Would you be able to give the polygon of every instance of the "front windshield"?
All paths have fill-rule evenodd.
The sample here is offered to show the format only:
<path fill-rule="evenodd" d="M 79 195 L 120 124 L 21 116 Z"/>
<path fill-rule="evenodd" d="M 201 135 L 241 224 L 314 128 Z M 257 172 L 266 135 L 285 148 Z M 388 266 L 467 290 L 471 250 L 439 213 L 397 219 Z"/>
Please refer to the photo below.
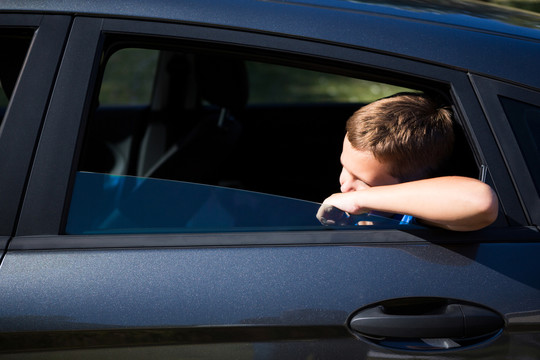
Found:
<path fill-rule="evenodd" d="M 168 180 L 85 172 L 77 172 L 76 179 L 65 233 L 72 234 L 128 233 L 179 233 L 202 232 L 265 231 L 300 230 L 319 230 L 333 228 L 358 228 L 360 224 L 386 228 L 394 228 L 399 225 L 399 221 L 372 215 L 350 216 L 336 209 L 332 213 L 333 218 L 342 220 L 331 223 L 323 220 L 324 226 L 316 217 L 321 204 L 314 202 L 230 188 Z"/>

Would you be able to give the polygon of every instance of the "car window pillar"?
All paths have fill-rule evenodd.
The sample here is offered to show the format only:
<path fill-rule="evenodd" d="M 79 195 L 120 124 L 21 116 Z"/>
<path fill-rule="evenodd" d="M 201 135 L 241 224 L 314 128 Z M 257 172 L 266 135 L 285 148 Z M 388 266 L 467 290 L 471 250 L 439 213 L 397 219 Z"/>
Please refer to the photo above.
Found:
<path fill-rule="evenodd" d="M 64 208 L 64 202 L 60 199 L 65 199 L 72 167 L 73 158 L 84 113 L 88 89 L 92 79 L 93 69 L 97 67 L 95 62 L 99 60 L 99 53 L 96 49 L 99 45 L 101 37 L 101 19 L 89 18 L 75 18 L 68 40 L 63 60 L 60 66 L 56 85 L 51 97 L 51 104 L 44 122 L 42 134 L 36 151 L 35 162 L 30 175 L 27 193 L 21 211 L 21 218 L 16 235 L 59 234 L 59 222 L 50 219 L 61 219 Z"/>
<path fill-rule="evenodd" d="M 71 21 L 69 16 L 56 15 L 50 16 L 14 14 L 10 16 L 2 16 L 3 22 L 0 27 L 24 29 L 39 29 L 35 33 L 27 53 L 26 58 L 0 130 L 0 175 L 0 198 L 2 202 L 0 209 L 0 235 L 11 235 L 24 188 L 36 141 L 49 98 L 49 94 L 56 74 L 56 68 L 62 52 L 67 32 Z"/>

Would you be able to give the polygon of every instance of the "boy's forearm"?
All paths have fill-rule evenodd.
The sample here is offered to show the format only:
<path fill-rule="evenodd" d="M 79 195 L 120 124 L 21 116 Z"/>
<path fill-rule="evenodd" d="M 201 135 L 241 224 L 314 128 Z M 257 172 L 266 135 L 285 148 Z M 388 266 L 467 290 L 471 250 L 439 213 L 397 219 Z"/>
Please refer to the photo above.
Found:
<path fill-rule="evenodd" d="M 354 214 L 375 210 L 379 211 L 412 215 L 424 221 L 429 224 L 452 230 L 461 231 L 477 230 L 489 225 L 497 218 L 498 204 L 497 197 L 489 186 L 477 180 L 463 177 L 442 177 L 386 186 L 374 187 L 354 192 L 339 194 L 334 194 L 324 202 Z"/>

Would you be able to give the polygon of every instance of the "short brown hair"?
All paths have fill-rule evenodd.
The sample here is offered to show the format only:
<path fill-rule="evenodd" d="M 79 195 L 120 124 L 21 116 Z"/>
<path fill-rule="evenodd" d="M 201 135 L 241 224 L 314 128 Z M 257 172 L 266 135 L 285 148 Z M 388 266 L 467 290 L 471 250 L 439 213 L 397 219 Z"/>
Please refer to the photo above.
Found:
<path fill-rule="evenodd" d="M 441 105 L 436 101 L 424 94 L 410 93 L 400 93 L 393 96 L 378 100 L 359 109 L 348 119 L 346 127 L 348 139 L 354 148 L 365 151 L 371 151 L 377 160 L 388 163 L 391 169 L 391 175 L 402 181 L 410 181 L 430 177 L 434 174 L 445 159 L 449 157 L 453 149 L 454 137 L 452 113 L 449 107 Z"/>

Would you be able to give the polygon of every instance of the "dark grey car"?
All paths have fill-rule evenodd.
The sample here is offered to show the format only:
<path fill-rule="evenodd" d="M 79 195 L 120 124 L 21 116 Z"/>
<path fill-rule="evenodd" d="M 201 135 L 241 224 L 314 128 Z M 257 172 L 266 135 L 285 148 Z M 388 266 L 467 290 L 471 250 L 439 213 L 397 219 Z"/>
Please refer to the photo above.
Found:
<path fill-rule="evenodd" d="M 0 173 L 0 354 L 6 358 L 102 358 L 487 359 L 540 359 L 540 87 L 540 16 L 462 1 L 390 1 L 376 2 L 325 0 L 267 1 L 242 0 L 72 1 L 43 1 L 0 1 L 1 84 Z M 494 187 L 500 204 L 498 220 L 488 228 L 473 232 L 452 232 L 370 216 L 370 226 L 322 226 L 315 217 L 320 201 L 339 190 L 340 154 L 346 119 L 354 110 L 375 99 L 403 91 L 422 91 L 450 103 L 456 115 L 457 145 L 444 173 L 478 178 Z"/>

